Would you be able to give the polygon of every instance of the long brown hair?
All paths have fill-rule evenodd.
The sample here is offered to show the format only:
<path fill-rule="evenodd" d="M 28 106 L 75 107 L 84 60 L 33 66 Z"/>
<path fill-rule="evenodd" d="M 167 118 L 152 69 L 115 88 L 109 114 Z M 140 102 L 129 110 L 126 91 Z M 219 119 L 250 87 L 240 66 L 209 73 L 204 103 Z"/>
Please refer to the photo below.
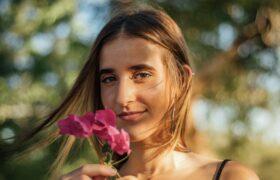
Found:
<path fill-rule="evenodd" d="M 188 51 L 188 49 L 181 31 L 177 24 L 165 13 L 161 10 L 157 10 L 152 8 L 138 8 L 123 11 L 113 17 L 103 28 L 97 37 L 91 49 L 89 56 L 69 93 L 58 107 L 48 115 L 46 119 L 37 127 L 34 130 L 20 138 L 20 142 L 26 142 L 33 137 L 43 131 L 48 131 L 49 137 L 34 145 L 39 147 L 50 144 L 60 137 L 56 126 L 54 126 L 56 121 L 71 113 L 80 114 L 90 111 L 95 111 L 98 109 L 104 109 L 101 101 L 100 90 L 100 84 L 98 75 L 99 67 L 99 58 L 102 47 L 107 43 L 118 37 L 121 33 L 131 37 L 136 37 L 145 39 L 160 46 L 166 50 L 166 54 L 163 62 L 168 72 L 169 82 L 172 83 L 172 92 L 170 96 L 173 100 L 163 118 L 165 122 L 160 125 L 152 136 L 154 140 L 149 147 L 159 147 L 158 150 L 160 152 L 167 148 L 182 151 L 188 151 L 186 136 L 186 124 L 190 108 L 190 97 L 192 77 L 184 71 L 183 65 L 190 65 Z M 63 165 L 71 148 L 76 140 L 73 136 L 65 137 L 60 149 L 59 154 L 51 169 L 55 175 L 55 169 L 60 169 Z M 99 157 L 101 157 L 101 147 L 95 137 L 95 149 Z M 170 121 L 165 121 L 169 118 L 173 112 L 173 116 Z M 31 151 L 34 147 L 27 149 Z"/>

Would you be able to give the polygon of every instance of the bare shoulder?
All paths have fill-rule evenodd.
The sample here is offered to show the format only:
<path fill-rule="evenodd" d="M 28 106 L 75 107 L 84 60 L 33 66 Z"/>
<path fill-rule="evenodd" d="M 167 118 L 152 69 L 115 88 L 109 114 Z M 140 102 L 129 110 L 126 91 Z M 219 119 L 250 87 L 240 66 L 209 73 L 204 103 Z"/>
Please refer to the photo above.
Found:
<path fill-rule="evenodd" d="M 242 164 L 235 161 L 229 161 L 224 168 L 222 173 L 221 176 L 221 180 L 236 180 L 234 179 L 243 180 L 259 180 L 259 178 L 254 171 L 247 167 L 243 165 Z"/>

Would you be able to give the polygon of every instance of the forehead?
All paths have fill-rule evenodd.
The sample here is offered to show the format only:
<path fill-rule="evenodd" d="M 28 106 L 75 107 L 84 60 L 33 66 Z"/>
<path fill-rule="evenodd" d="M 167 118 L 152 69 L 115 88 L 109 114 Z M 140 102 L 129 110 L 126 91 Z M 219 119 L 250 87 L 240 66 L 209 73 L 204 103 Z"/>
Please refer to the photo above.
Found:
<path fill-rule="evenodd" d="M 116 39 L 105 44 L 101 50 L 100 59 L 100 68 L 111 68 L 115 67 L 115 68 L 134 65 L 137 64 L 146 64 L 158 67 L 163 65 L 162 61 L 164 50 L 165 49 L 160 46 L 141 38 L 129 37 L 125 36 L 121 36 Z"/>

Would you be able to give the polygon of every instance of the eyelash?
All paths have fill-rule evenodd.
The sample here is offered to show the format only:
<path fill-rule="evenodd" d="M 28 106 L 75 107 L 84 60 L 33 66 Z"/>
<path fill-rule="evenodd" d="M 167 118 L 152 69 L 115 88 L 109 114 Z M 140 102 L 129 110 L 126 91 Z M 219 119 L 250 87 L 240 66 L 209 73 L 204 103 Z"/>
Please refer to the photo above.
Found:
<path fill-rule="evenodd" d="M 136 76 L 139 75 L 145 75 L 144 79 L 145 78 L 149 78 L 151 75 L 152 74 L 142 72 L 138 73 L 137 72 Z M 106 82 L 107 79 L 113 78 L 115 77 L 111 76 L 106 78 L 105 77 L 102 81 L 101 79 L 101 82 L 106 84 L 110 82 Z"/>

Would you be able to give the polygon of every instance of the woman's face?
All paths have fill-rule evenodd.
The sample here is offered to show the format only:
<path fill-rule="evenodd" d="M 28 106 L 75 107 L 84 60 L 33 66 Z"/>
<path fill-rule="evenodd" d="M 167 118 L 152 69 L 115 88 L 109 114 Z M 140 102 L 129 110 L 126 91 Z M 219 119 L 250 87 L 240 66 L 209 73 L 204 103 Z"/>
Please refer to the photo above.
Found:
<path fill-rule="evenodd" d="M 138 38 L 134 38 L 123 36 L 119 36 L 118 38 L 105 44 L 101 51 L 100 62 L 100 67 L 101 97 L 103 106 L 114 111 L 117 115 L 117 126 L 126 130 L 129 134 L 132 142 L 138 141 L 149 136 L 158 127 L 158 123 L 161 119 L 166 111 L 169 102 L 168 98 L 169 94 L 165 67 L 162 61 L 164 50 L 163 48 L 144 39 Z M 141 112 L 125 116 L 119 115 L 126 112 L 130 113 L 135 112 Z"/>

